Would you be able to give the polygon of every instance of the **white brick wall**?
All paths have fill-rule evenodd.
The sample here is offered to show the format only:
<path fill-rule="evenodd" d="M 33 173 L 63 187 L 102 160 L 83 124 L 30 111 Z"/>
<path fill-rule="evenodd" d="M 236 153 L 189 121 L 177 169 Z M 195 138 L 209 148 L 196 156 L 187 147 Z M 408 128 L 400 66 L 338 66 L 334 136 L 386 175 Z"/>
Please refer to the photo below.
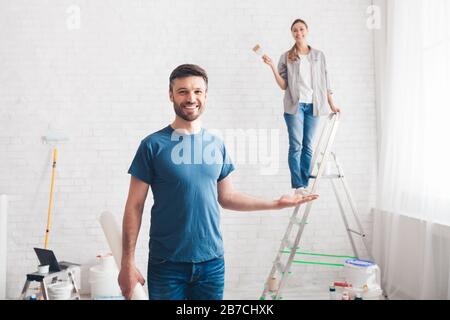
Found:
<path fill-rule="evenodd" d="M 55 188 L 50 245 L 60 259 L 81 263 L 85 272 L 98 254 L 107 252 L 107 246 L 97 218 L 102 211 L 111 210 L 121 219 L 128 189 L 129 178 L 126 172 L 141 138 L 167 125 L 174 117 L 167 95 L 168 75 L 180 63 L 198 63 L 208 71 L 210 78 L 209 103 L 204 119 L 204 127 L 219 129 L 280 129 L 279 153 L 280 167 L 277 175 L 260 175 L 260 166 L 244 164 L 238 166 L 233 178 L 238 189 L 261 197 L 274 198 L 289 191 L 289 174 L 287 164 L 287 136 L 282 115 L 282 92 L 277 88 L 270 71 L 250 50 L 258 42 L 275 61 L 293 44 L 288 27 L 295 18 L 302 17 L 310 23 L 310 43 L 325 52 L 335 91 L 335 100 L 343 108 L 343 117 L 335 148 L 343 165 L 366 230 L 371 231 L 370 210 L 375 201 L 376 157 L 376 126 L 373 49 L 373 35 L 366 27 L 366 10 L 371 0 L 295 0 L 273 1 L 240 0 L 220 1 L 104 1 L 36 1 L 0 0 L 0 193 L 22 196 L 21 200 L 10 204 L 8 223 L 8 272 L 7 293 L 9 297 L 18 297 L 26 273 L 35 270 L 37 263 L 32 247 L 43 246 L 51 172 L 51 149 L 39 141 L 49 127 L 63 130 L 71 139 L 60 148 Z M 291 210 L 279 212 L 241 213 L 223 211 L 222 226 L 226 252 L 226 289 L 237 287 L 254 287 L 257 299 L 277 249 Z M 351 253 L 331 188 L 324 182 L 320 189 L 321 198 L 315 206 L 305 233 L 304 249 L 335 253 Z M 323 284 L 335 279 L 337 268 L 300 266 L 293 270 L 295 279 L 291 285 Z M 153 200 L 149 195 L 139 239 L 137 258 L 142 272 L 146 274 L 149 211 Z M 73 3 L 81 8 L 81 29 L 67 29 L 68 9 Z M 82 282 L 84 293 L 89 289 L 86 272 Z"/>

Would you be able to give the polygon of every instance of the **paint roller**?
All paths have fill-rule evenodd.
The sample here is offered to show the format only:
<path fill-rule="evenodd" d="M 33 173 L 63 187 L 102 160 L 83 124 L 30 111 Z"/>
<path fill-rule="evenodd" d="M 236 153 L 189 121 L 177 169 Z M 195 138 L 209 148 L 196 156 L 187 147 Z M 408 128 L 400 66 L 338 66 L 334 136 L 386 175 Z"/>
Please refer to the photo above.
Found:
<path fill-rule="evenodd" d="M 120 270 L 122 255 L 122 233 L 116 220 L 113 214 L 109 212 L 103 212 L 100 217 L 99 220 L 105 235 L 111 251 L 118 267 Z M 137 283 L 132 295 L 132 300 L 148 300 L 148 298 L 143 287 L 140 283 Z"/>
<path fill-rule="evenodd" d="M 66 142 L 70 140 L 69 139 L 68 136 L 64 133 L 59 131 L 53 130 L 49 130 L 46 135 L 41 137 L 44 144 L 55 145 L 56 145 L 62 142 Z"/>

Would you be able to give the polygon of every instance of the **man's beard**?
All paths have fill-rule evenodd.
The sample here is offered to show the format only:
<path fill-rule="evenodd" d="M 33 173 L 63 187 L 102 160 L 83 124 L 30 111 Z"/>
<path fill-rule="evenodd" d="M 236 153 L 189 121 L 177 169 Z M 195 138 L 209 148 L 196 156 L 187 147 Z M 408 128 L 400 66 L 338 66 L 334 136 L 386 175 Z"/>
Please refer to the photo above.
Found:
<path fill-rule="evenodd" d="M 204 106 L 202 105 L 198 105 L 198 107 L 196 110 L 196 112 L 190 113 L 188 114 L 184 113 L 184 106 L 187 104 L 177 105 L 174 101 L 173 105 L 175 113 L 181 118 L 185 120 L 190 122 L 196 120 L 203 112 Z"/>

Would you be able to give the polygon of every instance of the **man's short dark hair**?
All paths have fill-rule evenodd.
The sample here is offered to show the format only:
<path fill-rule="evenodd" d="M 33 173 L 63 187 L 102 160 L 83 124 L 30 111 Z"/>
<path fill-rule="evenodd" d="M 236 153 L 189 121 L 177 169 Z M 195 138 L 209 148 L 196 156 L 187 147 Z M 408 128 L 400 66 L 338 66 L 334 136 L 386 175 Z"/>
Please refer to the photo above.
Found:
<path fill-rule="evenodd" d="M 208 87 L 208 77 L 206 72 L 204 69 L 197 65 L 191 64 L 183 64 L 174 69 L 171 74 L 169 78 L 169 85 L 170 91 L 172 91 L 173 85 L 173 80 L 177 79 L 178 78 L 183 78 L 191 76 L 199 76 L 203 78 L 206 84 L 206 90 Z"/>

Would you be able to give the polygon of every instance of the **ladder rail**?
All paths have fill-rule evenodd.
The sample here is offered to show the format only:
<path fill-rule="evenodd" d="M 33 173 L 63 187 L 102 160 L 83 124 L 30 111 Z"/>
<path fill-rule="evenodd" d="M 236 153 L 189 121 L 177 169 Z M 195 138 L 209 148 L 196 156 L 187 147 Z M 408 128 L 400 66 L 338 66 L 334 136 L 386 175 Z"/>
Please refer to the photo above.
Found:
<path fill-rule="evenodd" d="M 345 180 L 341 178 L 341 181 L 344 187 L 345 193 L 347 194 L 354 218 L 357 224 L 359 231 L 359 232 L 363 234 L 362 239 L 365 247 L 370 259 L 373 260 L 373 258 L 370 248 L 369 250 L 369 245 L 361 223 L 358 216 L 355 203 L 351 194 L 349 191 L 348 186 Z"/>
<path fill-rule="evenodd" d="M 362 237 L 363 243 L 370 259 L 374 261 L 373 256 L 369 246 L 368 241 L 361 222 L 358 215 L 358 211 L 354 200 L 347 183 L 345 179 L 342 178 L 341 181 L 349 203 L 355 220 L 358 228 L 358 230 L 362 235 Z M 342 176 L 346 176 L 345 175 L 339 162 L 336 155 L 334 155 L 335 162 L 337 167 L 339 171 L 339 173 L 342 173 Z"/>
<path fill-rule="evenodd" d="M 307 220 L 312 204 L 313 203 L 309 202 L 306 207 L 305 212 L 303 216 L 301 225 L 294 242 L 294 248 L 291 248 L 291 253 L 290 253 L 288 261 L 285 266 L 284 272 L 282 275 L 279 285 L 278 289 L 276 292 L 275 296 L 275 300 L 279 299 L 281 297 L 281 293 L 287 280 L 287 277 L 291 267 L 293 261 L 296 254 L 296 247 L 298 247 L 299 242 L 304 230 L 305 224 L 304 222 Z"/>
<path fill-rule="evenodd" d="M 359 256 L 353 237 L 350 232 L 349 224 L 346 216 L 345 213 L 342 202 L 338 193 L 338 191 L 335 182 L 332 180 L 330 180 L 331 184 L 337 200 L 341 215 L 342 218 L 344 223 L 347 234 L 353 250 L 354 255 L 359 258 Z"/>
<path fill-rule="evenodd" d="M 297 206 L 294 210 L 294 211 L 290 219 L 290 221 L 287 230 L 286 230 L 281 242 L 280 247 L 277 253 L 275 260 L 273 261 L 273 265 L 265 283 L 263 292 L 262 297 L 265 297 L 267 293 L 269 290 L 269 282 L 277 270 L 277 263 L 279 263 L 281 259 L 283 249 L 285 248 L 285 243 L 289 236 L 294 224 L 294 222 L 297 218 L 297 215 L 299 211 L 300 207 L 301 206 Z"/>
<path fill-rule="evenodd" d="M 338 120 L 339 120 L 340 116 L 339 112 L 334 114 L 330 114 L 328 117 L 328 121 L 325 125 L 318 140 L 318 142 L 314 150 L 313 156 L 311 164 L 311 165 L 313 169 L 317 161 L 318 155 L 320 154 L 320 150 L 322 150 L 322 145 L 325 141 L 324 137 L 328 132 L 330 127 L 333 119 Z"/>
<path fill-rule="evenodd" d="M 330 119 L 334 120 L 331 123 L 330 133 L 328 139 L 325 149 L 321 154 L 322 156 L 317 174 L 317 178 L 314 181 L 311 191 L 312 194 L 316 191 L 318 183 L 322 176 L 328 161 L 328 158 L 331 152 L 331 147 L 334 141 L 338 126 L 339 114 L 334 114 L 337 115 L 333 118 Z M 314 168 L 315 164 L 316 163 L 312 163 L 312 168 Z"/>

